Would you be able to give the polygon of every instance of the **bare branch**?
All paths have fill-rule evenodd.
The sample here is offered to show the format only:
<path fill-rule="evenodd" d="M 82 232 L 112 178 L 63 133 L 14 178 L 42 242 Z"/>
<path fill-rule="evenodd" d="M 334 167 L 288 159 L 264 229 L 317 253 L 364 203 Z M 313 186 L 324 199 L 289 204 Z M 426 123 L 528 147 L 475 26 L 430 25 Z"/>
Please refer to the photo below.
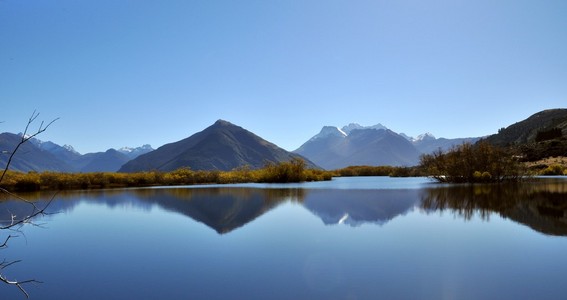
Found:
<path fill-rule="evenodd" d="M 0 188 L 0 193 L 4 193 L 28 204 L 33 208 L 29 215 L 19 218 L 15 215 L 11 213 L 10 225 L 0 226 L 0 230 L 13 230 L 19 232 L 17 229 L 25 224 L 30 224 L 36 226 L 41 226 L 41 224 L 36 224 L 31 221 L 41 215 L 48 215 L 45 210 L 46 210 L 54 199 L 57 193 L 54 194 L 43 208 L 39 208 L 36 204 L 10 192 L 3 188 Z M 29 119 L 26 125 L 20 141 L 14 148 L 9 157 L 0 177 L 0 183 L 2 182 L 8 170 L 14 156 L 20 147 L 25 143 L 31 139 L 47 130 L 58 118 L 54 119 L 46 124 L 42 121 L 40 124 L 38 129 L 32 135 L 27 135 L 31 124 L 38 118 L 39 114 L 34 110 Z M 23 286 L 24 284 L 35 283 L 42 283 L 34 279 L 24 280 L 25 281 L 11 280 L 0 273 L 0 281 L 10 285 L 15 285 L 28 299 L 29 295 Z M 0 263 L 0 271 L 16 263 L 20 262 L 19 260 L 8 262 L 5 260 Z M 8 235 L 2 244 L 0 244 L 0 249 L 7 247 L 8 241 L 17 235 Z M 7 151 L 2 151 L 2 154 L 7 154 Z"/>
<path fill-rule="evenodd" d="M 54 119 L 44 126 L 44 122 L 42 121 L 38 129 L 34 134 L 28 135 L 27 133 L 31 124 L 36 120 L 39 114 L 34 110 L 27 123 L 24 131 L 22 135 L 22 138 L 11 153 L 4 169 L 0 178 L 0 184 L 8 170 L 12 160 L 14 156 L 20 147 L 26 142 L 31 139 L 47 130 L 53 123 L 59 119 L 58 117 Z"/>
<path fill-rule="evenodd" d="M 8 241 L 13 237 L 18 237 L 16 236 L 8 235 L 8 236 L 0 246 L 0 250 L 2 248 L 6 248 L 7 246 Z"/>

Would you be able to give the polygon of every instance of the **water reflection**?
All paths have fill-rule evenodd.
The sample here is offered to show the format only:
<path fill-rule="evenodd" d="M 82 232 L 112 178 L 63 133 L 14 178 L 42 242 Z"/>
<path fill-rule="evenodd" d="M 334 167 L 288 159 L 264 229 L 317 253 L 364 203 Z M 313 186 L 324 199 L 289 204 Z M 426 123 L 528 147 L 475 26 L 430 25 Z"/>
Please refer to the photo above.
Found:
<path fill-rule="evenodd" d="M 503 217 L 508 218 L 518 223 L 526 225 L 539 232 L 550 235 L 567 236 L 567 181 L 561 180 L 544 179 L 529 183 L 502 185 L 478 185 L 437 187 L 423 190 L 421 201 L 421 208 L 430 213 L 449 211 L 467 220 L 476 215 L 485 220 L 489 220 L 491 214 L 496 213 Z"/>
<path fill-rule="evenodd" d="M 358 226 L 365 223 L 369 223 L 383 225 L 397 216 L 405 214 L 418 204 L 419 196 L 418 190 L 414 189 L 408 190 L 313 190 L 308 192 L 303 204 L 307 209 L 320 218 L 326 225 L 339 224 L 346 224 L 352 226 Z"/>
<path fill-rule="evenodd" d="M 567 236 L 567 180 L 546 179 L 533 182 L 513 185 L 430 185 L 425 188 L 401 189 L 320 189 L 284 188 L 225 187 L 189 188 L 167 188 L 66 192 L 58 194 L 55 201 L 50 205 L 49 212 L 71 212 L 75 206 L 84 201 L 103 204 L 111 208 L 130 206 L 149 211 L 155 207 L 181 214 L 204 224 L 220 234 L 226 234 L 249 223 L 285 202 L 294 202 L 300 204 L 328 225 L 341 224 L 356 226 L 367 223 L 371 224 L 382 225 L 399 216 L 403 216 L 417 208 L 424 213 L 430 214 L 448 211 L 465 220 L 477 216 L 485 220 L 490 220 L 490 216 L 495 213 L 545 234 Z M 28 204 L 0 198 L 0 223 L 5 225 L 12 215 L 23 215 L 30 209 Z M 38 193 L 24 195 L 28 199 L 45 202 L 52 194 Z"/>
<path fill-rule="evenodd" d="M 240 188 L 198 188 L 196 189 L 163 189 L 137 190 L 136 195 L 142 201 L 157 205 L 164 209 L 180 213 L 206 225 L 220 234 L 228 233 L 252 221 L 285 201 L 300 201 L 303 197 L 303 189 L 262 189 Z"/>

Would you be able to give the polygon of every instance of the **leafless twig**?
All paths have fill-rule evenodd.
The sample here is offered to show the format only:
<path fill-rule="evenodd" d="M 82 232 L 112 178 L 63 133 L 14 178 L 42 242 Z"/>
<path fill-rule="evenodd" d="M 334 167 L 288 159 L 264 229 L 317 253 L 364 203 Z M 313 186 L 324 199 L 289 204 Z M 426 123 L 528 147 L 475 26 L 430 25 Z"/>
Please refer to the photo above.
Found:
<path fill-rule="evenodd" d="M 59 118 L 54 119 L 46 124 L 42 121 L 38 129 L 34 134 L 28 135 L 28 131 L 30 126 L 37 118 L 40 115 L 34 110 L 27 123 L 24 131 L 20 140 L 11 153 L 9 157 L 5 167 L 0 178 L 0 184 L 8 170 L 12 160 L 14 156 L 20 147 L 25 143 L 31 139 L 47 130 L 53 123 L 59 119 Z"/>
<path fill-rule="evenodd" d="M 47 203 L 47 204 L 40 208 L 34 203 L 17 195 L 10 192 L 5 189 L 0 187 L 0 193 L 3 193 L 28 204 L 32 207 L 32 211 L 27 215 L 21 217 L 11 214 L 11 219 L 9 225 L 0 226 L 0 230 L 12 230 L 19 232 L 19 228 L 25 224 L 29 224 L 37 226 L 40 226 L 32 221 L 39 216 L 47 215 L 46 210 L 53 200 L 57 193 L 54 194 Z M 32 134 L 28 135 L 28 131 L 32 123 L 36 120 L 39 115 L 35 110 L 28 120 L 24 131 L 20 140 L 11 153 L 0 177 L 0 183 L 2 182 L 8 170 L 14 156 L 20 147 L 25 143 L 31 139 L 47 130 L 53 123 L 60 118 L 57 118 L 48 123 L 41 122 L 39 128 Z M 0 263 L 0 282 L 15 286 L 29 299 L 29 295 L 22 285 L 33 283 L 42 283 L 39 281 L 34 279 L 22 280 L 12 280 L 7 278 L 1 271 L 14 264 L 20 262 L 20 260 L 12 261 L 9 262 L 5 260 Z M 10 239 L 18 236 L 9 234 L 5 239 L 3 243 L 0 245 L 0 249 L 6 248 Z"/>

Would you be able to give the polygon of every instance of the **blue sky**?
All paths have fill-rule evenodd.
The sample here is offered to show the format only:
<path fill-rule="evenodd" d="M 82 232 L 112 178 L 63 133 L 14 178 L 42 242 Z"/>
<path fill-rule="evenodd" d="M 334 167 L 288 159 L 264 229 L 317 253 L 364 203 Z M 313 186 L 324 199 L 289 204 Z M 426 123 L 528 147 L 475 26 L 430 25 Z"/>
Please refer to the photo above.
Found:
<path fill-rule="evenodd" d="M 381 123 L 393 130 L 413 136 L 429 131 L 438 137 L 450 138 L 487 135 L 544 109 L 567 107 L 567 1 L 537 0 L 466 0 L 278 1 L 122 1 L 112 0 L 82 1 L 73 0 L 43 1 L 0 0 L 0 105 L 0 131 L 21 132 L 32 111 L 37 110 L 42 120 L 60 119 L 39 138 L 62 144 L 71 144 L 81 153 L 149 143 L 155 148 L 187 137 L 222 119 L 235 123 L 288 150 L 294 150 L 326 125 L 340 126 L 353 122 L 368 125 Z"/>

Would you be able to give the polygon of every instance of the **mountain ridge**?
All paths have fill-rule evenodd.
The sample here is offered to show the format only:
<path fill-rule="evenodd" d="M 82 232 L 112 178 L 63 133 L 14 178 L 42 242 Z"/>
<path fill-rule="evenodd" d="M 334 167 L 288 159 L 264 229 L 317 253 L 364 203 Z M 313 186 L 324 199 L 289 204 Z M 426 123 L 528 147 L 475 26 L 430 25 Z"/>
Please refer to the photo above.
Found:
<path fill-rule="evenodd" d="M 167 144 L 126 163 L 119 171 L 124 172 L 133 172 L 145 170 L 152 170 L 171 171 L 183 167 L 188 167 L 194 170 L 221 170 L 226 171 L 245 166 L 253 168 L 261 168 L 268 162 L 279 162 L 288 161 L 295 157 L 302 157 L 287 151 L 243 128 L 224 120 L 219 119 L 212 125 L 199 132 L 179 141 Z M 315 168 L 318 167 L 306 158 L 307 167 Z"/>

